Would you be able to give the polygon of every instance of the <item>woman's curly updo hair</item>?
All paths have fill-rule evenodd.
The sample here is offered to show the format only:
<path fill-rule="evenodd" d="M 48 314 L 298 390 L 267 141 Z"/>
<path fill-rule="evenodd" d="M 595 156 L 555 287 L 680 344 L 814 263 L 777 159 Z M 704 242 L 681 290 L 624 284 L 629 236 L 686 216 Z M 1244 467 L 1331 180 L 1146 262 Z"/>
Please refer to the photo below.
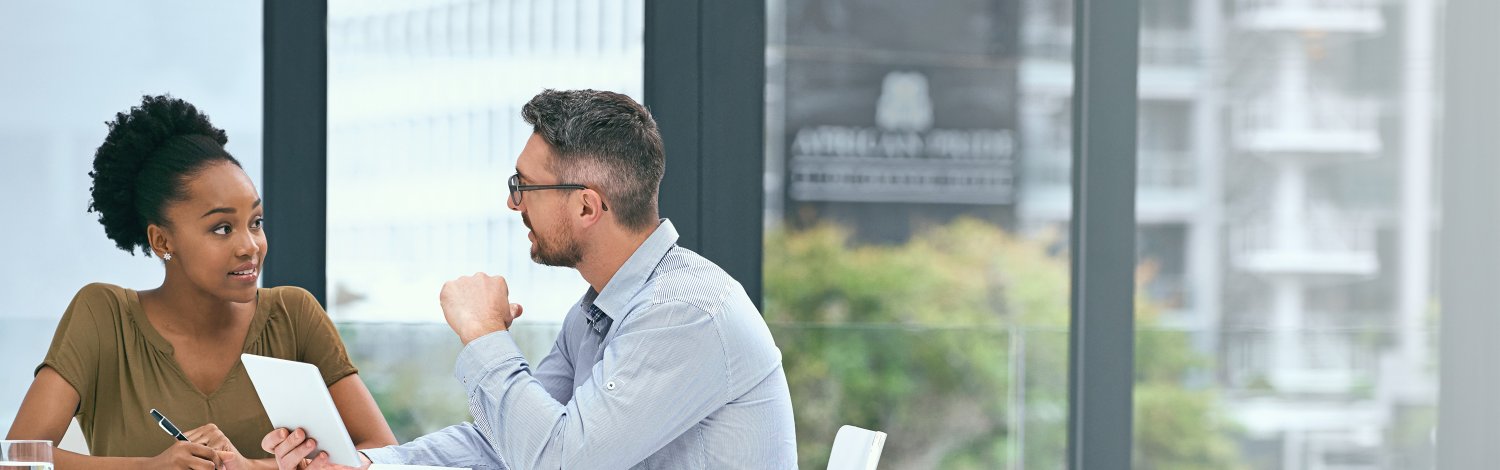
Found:
<path fill-rule="evenodd" d="M 227 138 L 225 132 L 213 126 L 208 118 L 191 104 L 168 95 L 156 96 L 146 95 L 139 106 L 131 108 L 128 113 L 117 113 L 115 120 L 107 123 L 110 132 L 96 152 L 93 163 L 90 211 L 98 213 L 106 234 L 121 249 L 133 254 L 138 246 L 148 257 L 152 255 L 147 235 L 148 224 L 168 226 L 164 214 L 167 204 L 185 199 L 185 182 L 209 164 L 226 161 L 241 166 L 224 148 Z"/>

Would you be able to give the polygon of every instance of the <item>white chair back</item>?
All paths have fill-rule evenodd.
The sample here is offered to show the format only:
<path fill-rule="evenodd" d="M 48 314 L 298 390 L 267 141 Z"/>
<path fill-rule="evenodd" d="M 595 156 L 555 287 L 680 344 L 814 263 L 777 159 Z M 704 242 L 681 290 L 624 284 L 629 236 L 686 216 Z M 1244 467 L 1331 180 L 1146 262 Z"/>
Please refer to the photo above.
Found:
<path fill-rule="evenodd" d="M 887 435 L 883 432 L 868 430 L 853 426 L 845 425 L 840 428 L 835 437 L 827 468 L 829 470 L 875 470 L 881 454 Z"/>
<path fill-rule="evenodd" d="M 79 424 L 76 419 L 70 420 L 70 425 L 64 436 L 61 440 L 57 448 L 85 455 L 90 455 L 89 449 L 85 438 Z"/>

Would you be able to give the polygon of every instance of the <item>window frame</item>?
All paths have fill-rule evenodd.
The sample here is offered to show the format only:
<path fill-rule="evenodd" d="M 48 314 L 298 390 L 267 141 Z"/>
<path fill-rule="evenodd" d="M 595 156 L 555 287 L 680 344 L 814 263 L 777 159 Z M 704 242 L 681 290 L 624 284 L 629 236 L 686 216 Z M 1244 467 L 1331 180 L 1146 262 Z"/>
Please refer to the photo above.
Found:
<path fill-rule="evenodd" d="M 1140 0 L 1071 0 L 1074 9 L 1073 212 L 1070 235 L 1072 285 L 1069 371 L 1068 464 L 1073 469 L 1127 468 L 1131 459 L 1133 388 L 1137 77 L 1140 24 Z M 681 243 L 719 264 L 744 285 L 757 304 L 761 298 L 766 10 L 761 3 L 699 0 L 653 0 L 645 3 L 645 101 L 659 122 L 670 155 L 660 201 L 663 216 L 671 218 L 682 236 Z M 1483 151 L 1500 148 L 1500 134 L 1489 128 L 1500 121 L 1500 105 L 1492 86 L 1500 81 L 1500 57 L 1483 47 L 1500 41 L 1500 4 L 1486 0 L 1447 0 L 1444 84 L 1445 98 L 1441 208 L 1448 213 L 1441 236 L 1439 278 L 1481 282 L 1446 282 L 1439 288 L 1447 313 L 1441 318 L 1441 397 L 1438 455 L 1442 467 L 1467 467 L 1500 460 L 1500 449 L 1486 439 L 1500 415 L 1500 370 L 1484 363 L 1499 354 L 1500 319 L 1485 310 L 1500 303 L 1500 291 L 1486 284 L 1500 278 L 1500 246 L 1484 238 L 1500 230 L 1500 162 Z M 327 150 L 327 0 L 266 0 L 264 11 L 264 180 L 267 217 L 279 241 L 266 270 L 265 285 L 301 285 L 326 304 Z"/>

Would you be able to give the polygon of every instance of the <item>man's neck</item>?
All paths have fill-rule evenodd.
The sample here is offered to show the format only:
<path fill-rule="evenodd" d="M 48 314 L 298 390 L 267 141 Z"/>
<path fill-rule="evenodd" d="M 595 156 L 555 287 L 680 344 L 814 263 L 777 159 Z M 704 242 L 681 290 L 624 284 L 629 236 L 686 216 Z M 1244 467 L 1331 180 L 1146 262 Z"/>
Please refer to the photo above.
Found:
<path fill-rule="evenodd" d="M 601 292 L 618 271 L 650 236 L 654 232 L 654 228 L 638 232 L 627 231 L 622 228 L 607 228 L 611 231 L 586 249 L 590 249 L 576 268 L 587 282 L 592 286 L 595 292 Z"/>

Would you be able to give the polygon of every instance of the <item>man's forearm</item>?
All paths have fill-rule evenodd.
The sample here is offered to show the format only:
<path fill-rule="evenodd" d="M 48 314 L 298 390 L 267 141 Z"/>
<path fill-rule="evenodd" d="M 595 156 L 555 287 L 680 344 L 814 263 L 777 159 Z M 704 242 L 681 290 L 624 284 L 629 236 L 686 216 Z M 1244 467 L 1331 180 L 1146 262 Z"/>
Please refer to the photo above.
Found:
<path fill-rule="evenodd" d="M 365 449 L 361 451 L 372 463 L 461 467 L 466 467 L 475 470 L 503 470 L 505 466 L 489 442 L 469 422 L 445 428 L 426 435 L 406 444 L 372 449 Z"/>

